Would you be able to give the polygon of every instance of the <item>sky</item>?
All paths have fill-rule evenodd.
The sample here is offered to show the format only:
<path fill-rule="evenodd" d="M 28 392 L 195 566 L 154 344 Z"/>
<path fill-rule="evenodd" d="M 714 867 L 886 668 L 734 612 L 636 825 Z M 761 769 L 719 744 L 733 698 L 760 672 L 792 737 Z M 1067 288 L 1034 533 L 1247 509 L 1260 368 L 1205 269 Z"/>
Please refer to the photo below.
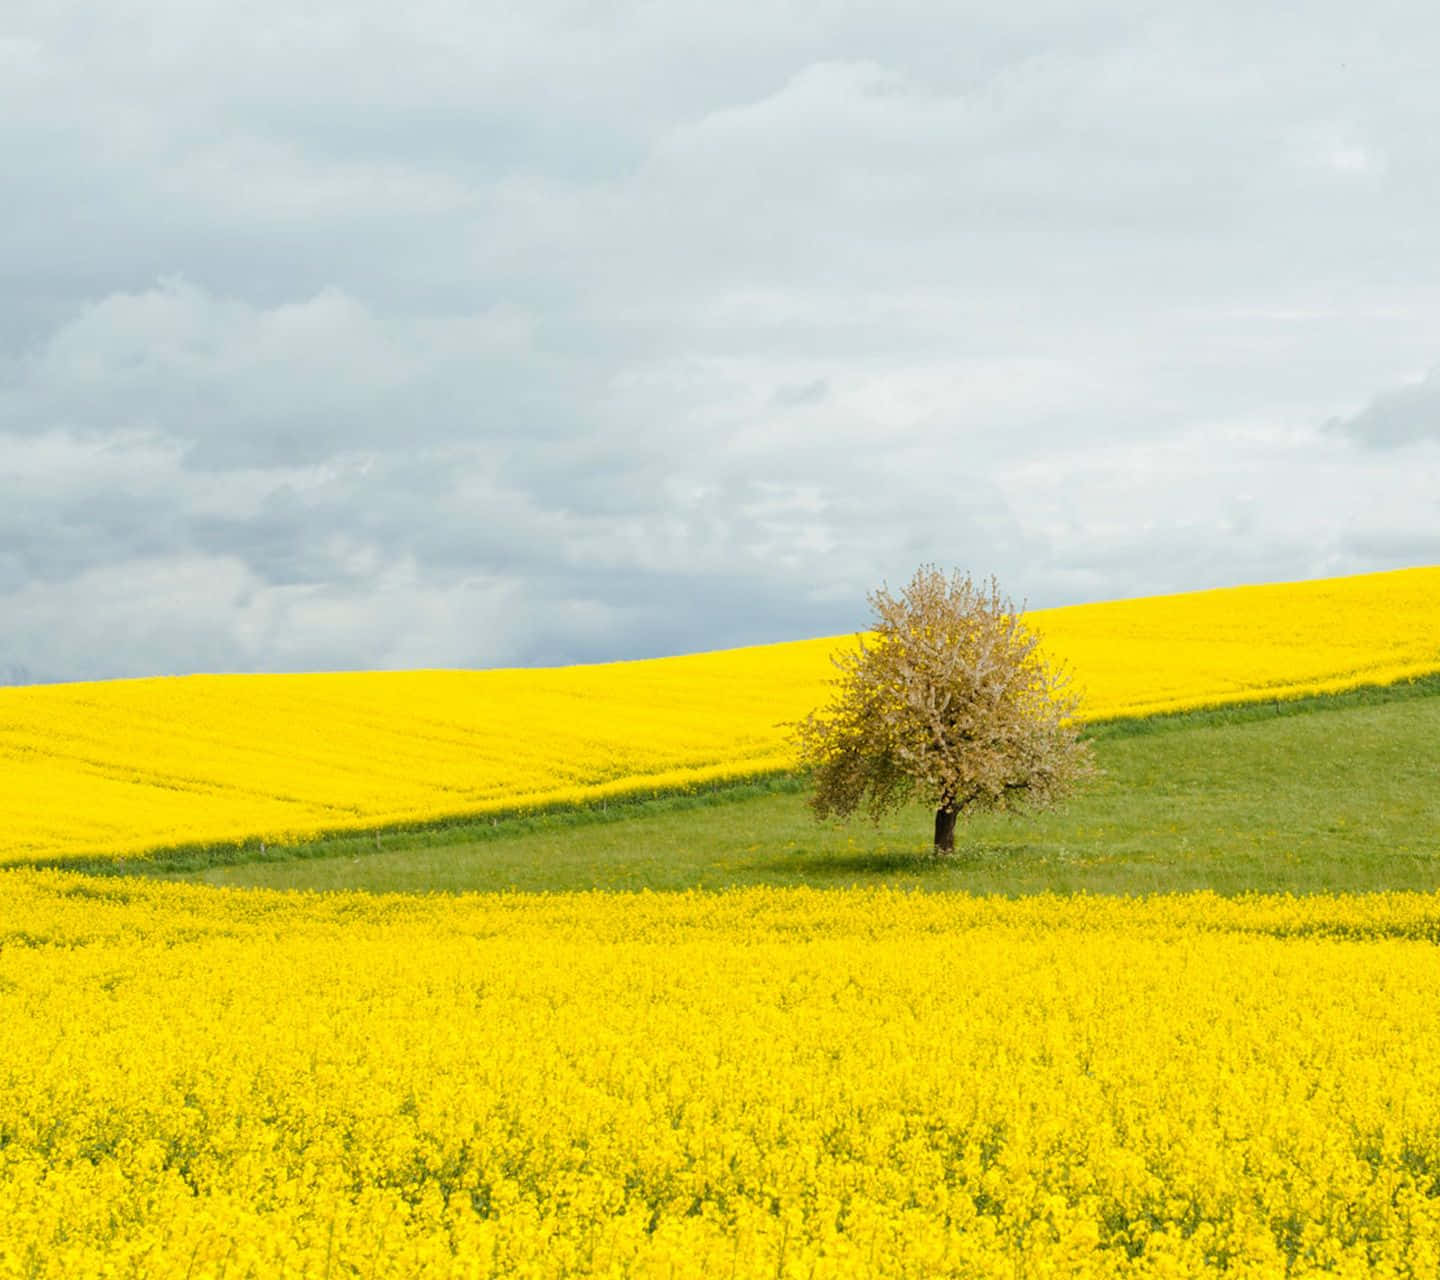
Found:
<path fill-rule="evenodd" d="M 240 671 L 537 665 L 636 658 L 855 631 L 867 623 L 866 593 L 931 563 L 989 577 L 1030 607 L 1440 563 L 1440 11 L 1421 3 L 1193 3 L 701 0 L 561 2 L 200 0 L 6 0 L 0 37 L 0 683 Z"/>

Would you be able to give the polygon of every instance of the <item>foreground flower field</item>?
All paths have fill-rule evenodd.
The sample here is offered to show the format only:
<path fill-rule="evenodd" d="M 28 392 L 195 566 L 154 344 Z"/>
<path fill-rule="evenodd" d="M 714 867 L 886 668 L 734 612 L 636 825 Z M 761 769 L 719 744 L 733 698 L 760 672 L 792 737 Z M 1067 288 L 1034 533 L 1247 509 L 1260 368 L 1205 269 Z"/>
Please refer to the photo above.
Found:
<path fill-rule="evenodd" d="M 1334 1273 L 1434 1277 L 1440 1251 L 1440 896 L 1321 898 L 990 899 L 891 892 L 743 890 L 724 894 L 500 896 L 442 899 L 284 896 L 14 870 L 0 879 L 0 1276 L 984 1276 Z"/>
<path fill-rule="evenodd" d="M 540 670 L 442 671 L 191 677 L 0 689 L 0 863 L 107 856 L 262 838 L 270 841 L 676 789 L 781 770 L 791 765 L 783 727 L 825 699 L 830 656 L 844 637 L 649 661 Z M 1440 670 L 1440 567 L 1320 581 L 1248 587 L 1039 611 L 1029 615 L 1051 657 L 1069 665 L 1084 693 L 1082 717 L 1092 719 L 1289 696 L 1396 680 Z"/>

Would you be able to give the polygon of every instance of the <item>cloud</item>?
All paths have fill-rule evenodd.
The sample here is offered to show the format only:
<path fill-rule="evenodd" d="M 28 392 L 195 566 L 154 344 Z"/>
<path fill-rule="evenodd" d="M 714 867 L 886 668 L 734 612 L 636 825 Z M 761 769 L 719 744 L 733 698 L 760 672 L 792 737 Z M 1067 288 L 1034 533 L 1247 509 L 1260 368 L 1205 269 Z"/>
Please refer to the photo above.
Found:
<path fill-rule="evenodd" d="M 21 6 L 0 49 L 0 162 L 13 174 L 0 265 L 0 672 L 83 677 L 177 670 L 553 662 L 637 656 L 848 630 L 863 624 L 865 591 L 927 559 L 990 573 L 1033 604 L 1391 566 L 1433 547 L 1434 378 L 1357 404 L 1437 360 L 1440 184 L 1425 129 L 1438 95 L 1427 59 L 1431 19 L 1322 3 L 1299 30 L 1281 15 L 1222 4 L 1155 14 L 1124 3 L 954 6 L 919 0 L 888 6 L 620 5 L 604 20 L 568 4 L 481 10 L 449 0 L 405 12 L 367 0 L 294 8 L 142 4 L 78 24 L 55 5 Z"/>
<path fill-rule="evenodd" d="M 141 290 L 114 294 L 84 305 L 23 362 L 9 404 L 11 429 L 41 431 L 60 425 L 83 433 L 114 429 L 158 433 L 185 446 L 191 466 L 304 465 L 343 451 L 382 445 L 402 431 L 409 442 L 453 438 L 480 428 L 496 438 L 529 428 L 503 396 L 522 400 L 532 321 L 518 308 L 498 304 L 461 314 L 387 317 L 336 287 L 267 307 L 213 293 L 174 276 Z"/>
<path fill-rule="evenodd" d="M 1433 368 L 1422 378 L 1382 393 L 1358 412 L 1346 417 L 1336 417 L 1327 424 L 1329 430 L 1375 449 L 1396 449 L 1424 440 L 1440 440 L 1440 368 Z"/>

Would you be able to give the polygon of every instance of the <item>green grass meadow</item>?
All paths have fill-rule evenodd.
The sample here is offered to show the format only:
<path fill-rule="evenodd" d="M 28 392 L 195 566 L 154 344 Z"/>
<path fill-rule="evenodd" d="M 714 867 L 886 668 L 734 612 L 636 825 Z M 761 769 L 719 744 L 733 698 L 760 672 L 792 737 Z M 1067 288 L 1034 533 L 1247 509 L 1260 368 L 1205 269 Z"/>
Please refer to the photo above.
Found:
<path fill-rule="evenodd" d="M 1131 894 L 1207 889 L 1222 893 L 1440 889 L 1440 678 L 1380 690 L 1102 725 L 1090 730 L 1102 775 L 1062 808 L 1042 815 L 988 815 L 960 828 L 955 856 L 937 861 L 930 852 L 931 815 L 917 808 L 882 820 L 816 823 L 806 805 L 803 779 L 777 778 L 702 794 L 414 832 L 340 838 L 297 849 L 178 855 L 113 867 L 215 884 L 293 889 L 413 892 L 718 889 L 741 885 L 883 885 L 1015 895 L 1041 892 Z"/>

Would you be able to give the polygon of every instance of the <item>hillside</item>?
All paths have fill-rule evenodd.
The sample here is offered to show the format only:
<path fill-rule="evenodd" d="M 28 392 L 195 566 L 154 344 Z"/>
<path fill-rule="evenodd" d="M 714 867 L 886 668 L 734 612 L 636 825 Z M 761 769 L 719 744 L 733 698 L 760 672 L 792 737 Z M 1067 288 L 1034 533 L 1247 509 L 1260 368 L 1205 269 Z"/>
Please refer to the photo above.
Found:
<path fill-rule="evenodd" d="M 620 806 L 383 837 L 352 837 L 267 852 L 244 851 L 232 865 L 211 856 L 127 864 L 218 884 L 250 887 L 421 892 L 720 889 L 762 885 L 827 887 L 878 886 L 994 893 L 1306 892 L 1440 890 L 1440 676 L 1373 691 L 1254 706 L 1103 726 L 1093 737 L 1102 776 L 1057 810 L 1041 814 L 978 816 L 960 833 L 957 857 L 937 860 L 930 855 L 930 813 L 918 809 L 887 815 L 880 825 L 813 821 L 798 779 Z"/>
<path fill-rule="evenodd" d="M 780 771 L 789 766 L 784 725 L 824 699 L 829 654 L 854 638 L 834 637 L 666 659 L 552 669 L 203 676 L 0 689 L 0 863 L 63 860 L 250 841 L 285 842 L 329 832 L 360 831 L 689 788 Z M 1036 611 L 1029 615 L 1051 657 L 1068 665 L 1084 693 L 1082 718 L 1091 721 L 1209 705 L 1270 700 L 1402 679 L 1440 670 L 1440 567 L 1317 581 L 1246 587 Z"/>

